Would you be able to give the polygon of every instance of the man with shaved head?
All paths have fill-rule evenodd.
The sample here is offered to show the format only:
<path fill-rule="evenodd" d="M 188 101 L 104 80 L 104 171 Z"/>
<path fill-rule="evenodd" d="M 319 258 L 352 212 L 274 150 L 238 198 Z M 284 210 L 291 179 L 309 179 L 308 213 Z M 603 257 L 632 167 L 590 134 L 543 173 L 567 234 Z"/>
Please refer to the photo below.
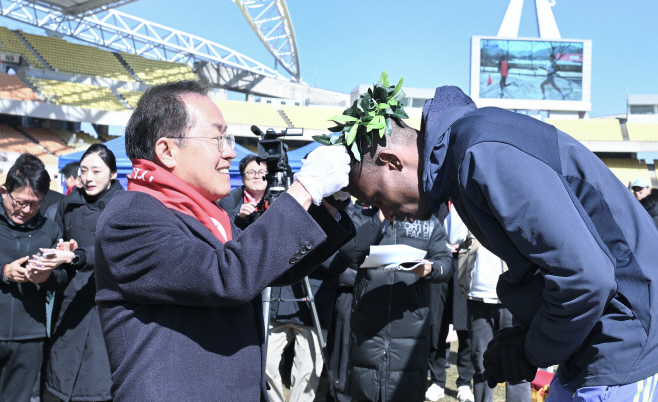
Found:
<path fill-rule="evenodd" d="M 560 364 L 550 388 L 549 401 L 576 400 L 632 400 L 636 394 L 648 398 L 653 394 L 656 382 L 652 378 L 658 371 L 658 268 L 658 231 L 650 217 L 627 189 L 594 154 L 573 138 L 552 126 L 527 116 L 497 108 L 478 108 L 458 87 L 440 87 L 424 107 L 421 130 L 417 131 L 392 117 L 390 135 L 370 137 L 356 135 L 350 150 L 352 161 L 348 191 L 367 204 L 377 205 L 389 220 L 425 220 L 449 198 L 466 225 L 482 244 L 505 261 L 510 269 L 499 277 L 497 293 L 502 303 L 515 317 L 515 327 L 499 331 L 489 345 L 484 357 L 484 376 L 491 387 L 506 381 L 533 380 L 537 368 Z"/>

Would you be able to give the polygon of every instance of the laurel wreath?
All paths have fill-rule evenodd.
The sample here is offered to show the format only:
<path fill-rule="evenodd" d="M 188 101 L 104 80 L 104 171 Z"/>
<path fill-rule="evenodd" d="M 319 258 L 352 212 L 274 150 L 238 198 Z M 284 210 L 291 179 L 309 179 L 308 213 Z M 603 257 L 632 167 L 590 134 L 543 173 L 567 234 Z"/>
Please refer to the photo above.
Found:
<path fill-rule="evenodd" d="M 388 74 L 383 70 L 380 80 L 371 88 L 367 92 L 360 95 L 359 99 L 354 101 L 353 105 L 345 110 L 342 115 L 335 116 L 328 120 L 335 122 L 336 126 L 329 128 L 332 134 L 313 136 L 314 140 L 324 145 L 345 145 L 357 161 L 361 160 L 361 146 L 363 138 L 370 147 L 373 143 L 377 132 L 381 138 L 385 135 L 391 136 L 392 130 L 392 124 L 391 117 L 402 119 L 408 119 L 408 117 L 401 102 L 406 93 L 402 90 L 403 76 L 395 87 L 389 85 Z"/>

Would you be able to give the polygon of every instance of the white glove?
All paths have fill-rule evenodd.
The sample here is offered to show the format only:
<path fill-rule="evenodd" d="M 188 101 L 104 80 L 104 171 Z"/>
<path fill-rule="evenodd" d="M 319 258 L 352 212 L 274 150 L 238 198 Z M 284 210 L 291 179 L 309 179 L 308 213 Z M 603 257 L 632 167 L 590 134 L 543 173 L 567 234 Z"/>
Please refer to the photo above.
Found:
<path fill-rule="evenodd" d="M 299 181 L 306 189 L 310 194 L 315 204 L 319 205 L 324 197 L 334 194 L 342 188 L 347 186 L 349 182 L 350 162 L 350 158 L 344 146 L 330 145 L 332 146 L 321 146 L 312 151 L 303 162 L 303 165 L 299 172 L 294 175 L 294 181 Z"/>

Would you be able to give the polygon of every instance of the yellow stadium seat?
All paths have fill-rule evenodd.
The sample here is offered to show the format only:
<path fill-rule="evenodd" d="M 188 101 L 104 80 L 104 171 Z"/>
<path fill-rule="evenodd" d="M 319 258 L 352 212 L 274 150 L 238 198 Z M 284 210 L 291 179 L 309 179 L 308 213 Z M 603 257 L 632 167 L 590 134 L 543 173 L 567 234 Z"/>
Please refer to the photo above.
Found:
<path fill-rule="evenodd" d="M 290 106 L 282 105 L 281 108 L 285 115 L 291 122 L 295 128 L 315 129 L 320 130 L 325 130 L 336 125 L 334 122 L 329 120 L 331 118 L 338 115 L 341 115 L 344 109 L 342 108 L 326 108 L 299 106 Z"/>
<path fill-rule="evenodd" d="M 117 90 L 121 95 L 130 105 L 133 109 L 137 107 L 137 104 L 144 92 L 128 90 L 119 88 Z"/>
<path fill-rule="evenodd" d="M 109 88 L 69 82 L 65 82 L 34 78 L 29 78 L 30 82 L 51 102 L 60 105 L 66 105 L 94 109 L 110 111 L 124 111 L 127 109 L 112 92 Z"/>
<path fill-rule="evenodd" d="M 649 172 L 645 160 L 612 158 L 603 158 L 602 160 L 612 172 L 625 186 L 629 186 L 637 177 L 644 177 L 650 179 Z"/>
<path fill-rule="evenodd" d="M 198 80 L 197 76 L 187 64 L 170 62 L 150 59 L 132 54 L 120 52 L 121 56 L 140 79 L 142 81 L 150 85 L 157 85 L 172 81 L 189 80 Z"/>
<path fill-rule="evenodd" d="M 628 131 L 629 139 L 632 141 L 658 141 L 658 123 L 625 123 Z"/>
<path fill-rule="evenodd" d="M 25 33 L 23 31 L 22 35 L 45 61 L 55 70 L 69 73 L 110 78 L 116 80 L 130 82 L 134 82 L 134 79 L 112 52 L 100 49 L 94 46 L 82 45 L 68 42 L 62 39 Z"/>
<path fill-rule="evenodd" d="M 619 121 L 616 119 L 600 119 L 576 120 L 546 119 L 546 123 L 553 125 L 558 129 L 568 134 L 579 141 L 622 141 L 623 138 Z"/>
<path fill-rule="evenodd" d="M 272 127 L 287 127 L 286 123 L 278 112 L 271 104 L 250 102 L 223 100 L 214 100 L 220 109 L 226 122 L 230 124 L 261 125 L 267 128 Z"/>
<path fill-rule="evenodd" d="M 40 69 L 44 69 L 44 67 L 32 53 L 16 35 L 16 33 L 5 27 L 0 27 L 0 43 L 2 43 L 2 51 L 6 53 L 20 54 L 27 59 L 32 66 Z"/>

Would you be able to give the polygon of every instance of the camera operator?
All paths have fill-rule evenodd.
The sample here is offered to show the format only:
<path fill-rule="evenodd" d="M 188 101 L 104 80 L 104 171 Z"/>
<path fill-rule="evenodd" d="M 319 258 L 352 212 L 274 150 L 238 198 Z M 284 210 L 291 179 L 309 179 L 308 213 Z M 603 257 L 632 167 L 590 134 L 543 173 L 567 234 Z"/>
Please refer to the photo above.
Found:
<path fill-rule="evenodd" d="M 241 160 L 239 166 L 240 174 L 244 185 L 236 188 L 225 198 L 220 200 L 219 204 L 228 214 L 233 220 L 236 226 L 243 230 L 257 219 L 269 206 L 267 202 L 260 203 L 267 189 L 267 182 L 263 179 L 268 173 L 267 167 L 265 163 L 258 164 L 256 155 L 250 154 Z"/>
<path fill-rule="evenodd" d="M 279 196 L 263 215 L 243 232 L 230 221 L 228 214 L 214 203 L 230 193 L 229 165 L 235 156 L 233 136 L 227 133 L 226 123 L 217 105 L 207 97 L 208 87 L 198 81 L 179 81 L 151 87 L 142 96 L 126 127 L 126 150 L 134 165 L 127 191 L 118 193 L 107 206 L 97 223 L 95 265 L 97 289 L 97 302 L 112 372 L 114 401 L 145 401 L 218 400 L 267 401 L 265 371 L 263 314 L 260 293 L 265 287 L 287 285 L 300 281 L 352 237 L 355 231 L 349 216 L 338 212 L 322 199 L 340 190 L 348 183 L 349 159 L 345 148 L 327 147 L 311 154 L 288 190 Z"/>

